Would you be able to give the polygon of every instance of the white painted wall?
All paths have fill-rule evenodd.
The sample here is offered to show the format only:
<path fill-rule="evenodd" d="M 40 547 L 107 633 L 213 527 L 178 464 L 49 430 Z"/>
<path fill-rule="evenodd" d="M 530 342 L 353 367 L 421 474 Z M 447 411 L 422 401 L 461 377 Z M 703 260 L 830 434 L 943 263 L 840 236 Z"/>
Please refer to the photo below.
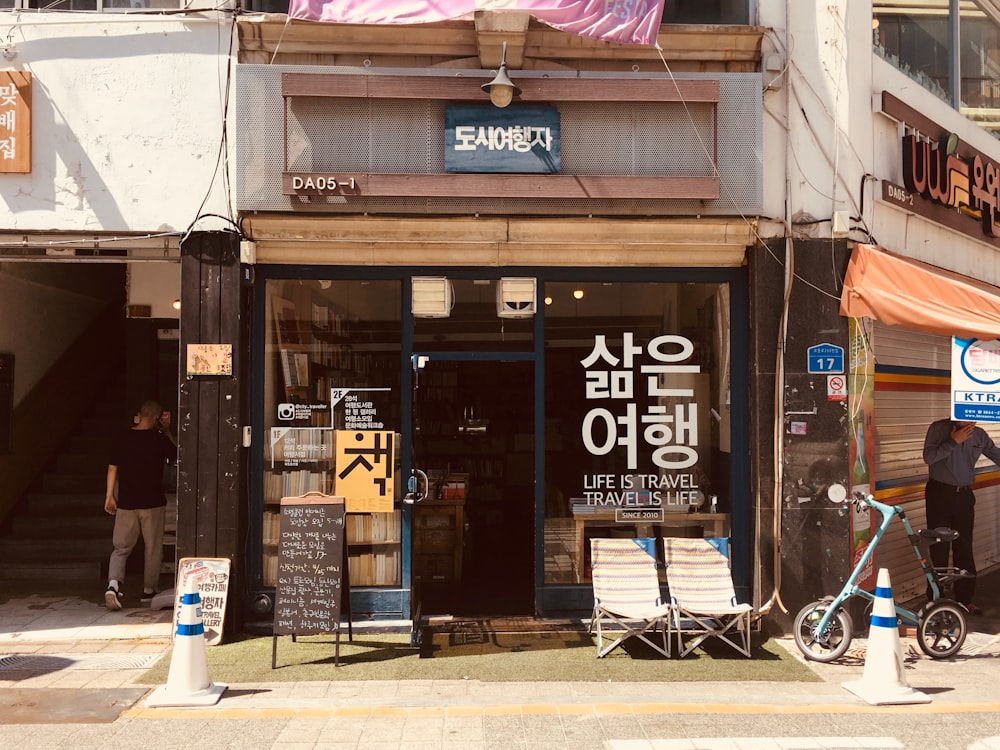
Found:
<path fill-rule="evenodd" d="M 3 61 L 7 68 L 33 73 L 32 144 L 32 172 L 25 175 L 0 174 L 0 229 L 36 230 L 168 232 L 185 231 L 200 213 L 229 214 L 222 176 L 226 164 L 219 159 L 226 96 L 232 17 L 214 13 L 195 16 L 141 16 L 3 12 L 5 33 L 13 43 L 13 58 Z M 211 230 L 221 225 L 217 220 L 197 227 Z"/>
<path fill-rule="evenodd" d="M 180 265 L 176 263 L 133 263 L 128 266 L 128 277 L 127 281 L 128 301 L 129 305 L 150 305 L 152 318 L 169 318 L 178 319 L 180 315 L 179 311 L 172 308 L 171 304 L 174 299 L 179 299 L 181 295 Z"/>
<path fill-rule="evenodd" d="M 52 264 L 0 263 L 0 350 L 15 355 L 14 404 L 18 404 L 65 350 L 92 322 L 108 303 L 107 299 L 116 285 L 120 287 L 122 274 L 110 265 Z"/>
<path fill-rule="evenodd" d="M 0 63 L 6 68 L 32 73 L 32 171 L 28 174 L 0 174 L 0 233 L 62 231 L 72 237 L 98 231 L 134 234 L 184 233 L 203 214 L 231 215 L 224 174 L 227 163 L 221 151 L 227 94 L 232 15 L 215 12 L 161 17 L 115 14 L 32 13 L 0 11 L 5 39 L 13 45 Z M 15 400 L 16 404 L 107 303 L 107 279 L 112 270 L 73 263 L 56 269 L 52 263 L 0 262 L 0 349 L 16 355 Z M 155 263 L 129 269 L 134 290 L 158 317 L 177 317 L 168 302 L 179 295 L 180 265 Z M 209 216 L 192 227 L 207 230 L 228 226 L 225 220 Z M 126 278 L 120 267 L 115 277 L 119 291 Z M 64 283 L 67 273 L 80 285 Z"/>
<path fill-rule="evenodd" d="M 761 0 L 759 23 L 768 30 L 762 45 L 762 55 L 775 54 L 787 66 L 782 76 L 764 73 L 765 82 L 773 81 L 772 88 L 765 93 L 765 190 L 767 215 L 799 222 L 817 221 L 826 222 L 795 227 L 796 236 L 830 237 L 830 220 L 837 211 L 848 211 L 850 216 L 859 216 L 861 205 L 860 184 L 872 160 L 870 88 L 872 55 L 870 29 L 871 3 L 840 0 L 819 4 L 780 0 Z M 784 234 L 783 228 L 770 227 L 770 234 Z"/>
<path fill-rule="evenodd" d="M 1000 162 L 1000 142 L 873 52 L 871 31 L 872 3 L 868 0 L 834 0 L 820 4 L 783 0 L 760 0 L 758 24 L 766 28 L 761 55 L 778 54 L 788 67 L 783 76 L 764 75 L 765 82 L 775 81 L 764 97 L 764 188 L 766 216 L 823 223 L 795 225 L 795 237 L 830 237 L 833 212 L 845 211 L 883 247 L 1000 286 L 1000 252 L 974 237 L 967 237 L 879 200 L 882 179 L 902 184 L 901 131 L 896 123 L 874 111 L 872 100 L 886 90 L 959 136 L 961 140 Z M 761 236 L 784 236 L 784 228 L 776 222 L 761 224 Z M 863 241 L 865 233 L 855 230 L 849 238 Z"/>

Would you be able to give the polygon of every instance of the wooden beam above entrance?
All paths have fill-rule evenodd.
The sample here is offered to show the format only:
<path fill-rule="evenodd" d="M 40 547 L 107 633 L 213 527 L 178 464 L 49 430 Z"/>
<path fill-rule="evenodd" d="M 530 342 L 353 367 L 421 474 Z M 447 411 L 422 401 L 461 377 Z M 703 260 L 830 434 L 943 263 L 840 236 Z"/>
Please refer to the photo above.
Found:
<path fill-rule="evenodd" d="M 242 219 L 243 230 L 255 244 L 257 263 L 294 263 L 379 266 L 400 265 L 481 266 L 619 266 L 736 267 L 744 264 L 746 247 L 755 244 L 756 222 L 736 219 L 544 219 L 455 217 L 429 218 L 342 217 L 277 214 L 253 214 Z"/>

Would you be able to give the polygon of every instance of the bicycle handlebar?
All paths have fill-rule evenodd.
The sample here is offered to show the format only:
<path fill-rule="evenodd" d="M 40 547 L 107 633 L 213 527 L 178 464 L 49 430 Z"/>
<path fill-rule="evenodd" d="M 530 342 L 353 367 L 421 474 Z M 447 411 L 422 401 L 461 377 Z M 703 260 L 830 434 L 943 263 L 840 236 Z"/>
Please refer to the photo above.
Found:
<path fill-rule="evenodd" d="M 856 491 L 853 494 L 852 503 L 857 511 L 867 508 L 871 508 L 887 516 L 903 514 L 903 509 L 899 506 L 888 505 L 875 500 L 874 495 L 870 493 L 866 495 Z"/>

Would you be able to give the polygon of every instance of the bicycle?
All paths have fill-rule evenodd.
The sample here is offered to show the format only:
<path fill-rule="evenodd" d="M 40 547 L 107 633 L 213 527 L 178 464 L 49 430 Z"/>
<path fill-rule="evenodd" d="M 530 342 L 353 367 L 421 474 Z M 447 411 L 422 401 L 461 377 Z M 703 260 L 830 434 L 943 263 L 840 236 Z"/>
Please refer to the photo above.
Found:
<path fill-rule="evenodd" d="M 854 503 L 859 509 L 869 507 L 878 511 L 883 518 L 870 542 L 838 594 L 811 603 L 802 608 L 794 619 L 794 641 L 807 659 L 824 663 L 832 662 L 846 653 L 855 634 L 852 618 L 844 606 L 849 599 L 856 597 L 866 600 L 871 607 L 876 595 L 857 586 L 857 581 L 894 518 L 900 518 L 927 581 L 932 597 L 915 612 L 896 604 L 895 608 L 898 622 L 917 627 L 917 639 L 921 649 L 929 657 L 939 659 L 951 657 L 961 649 L 967 634 L 966 610 L 962 605 L 950 599 L 942 598 L 942 589 L 956 580 L 972 576 L 965 571 L 952 567 L 934 568 L 929 561 L 929 545 L 938 542 L 949 542 L 958 537 L 958 532 L 945 527 L 915 532 L 901 507 L 886 505 L 875 500 L 873 496 L 855 493 Z"/>

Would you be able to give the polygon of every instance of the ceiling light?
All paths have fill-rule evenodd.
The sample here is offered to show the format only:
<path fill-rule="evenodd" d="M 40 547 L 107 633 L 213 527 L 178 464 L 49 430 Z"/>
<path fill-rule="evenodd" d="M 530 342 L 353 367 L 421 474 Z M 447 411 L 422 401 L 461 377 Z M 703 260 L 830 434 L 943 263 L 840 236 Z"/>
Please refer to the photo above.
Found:
<path fill-rule="evenodd" d="M 515 96 L 519 95 L 521 91 L 508 76 L 506 64 L 506 54 L 507 44 L 505 40 L 502 45 L 502 59 L 499 69 L 492 81 L 481 86 L 482 90 L 489 93 L 491 103 L 498 108 L 507 107 Z"/>

